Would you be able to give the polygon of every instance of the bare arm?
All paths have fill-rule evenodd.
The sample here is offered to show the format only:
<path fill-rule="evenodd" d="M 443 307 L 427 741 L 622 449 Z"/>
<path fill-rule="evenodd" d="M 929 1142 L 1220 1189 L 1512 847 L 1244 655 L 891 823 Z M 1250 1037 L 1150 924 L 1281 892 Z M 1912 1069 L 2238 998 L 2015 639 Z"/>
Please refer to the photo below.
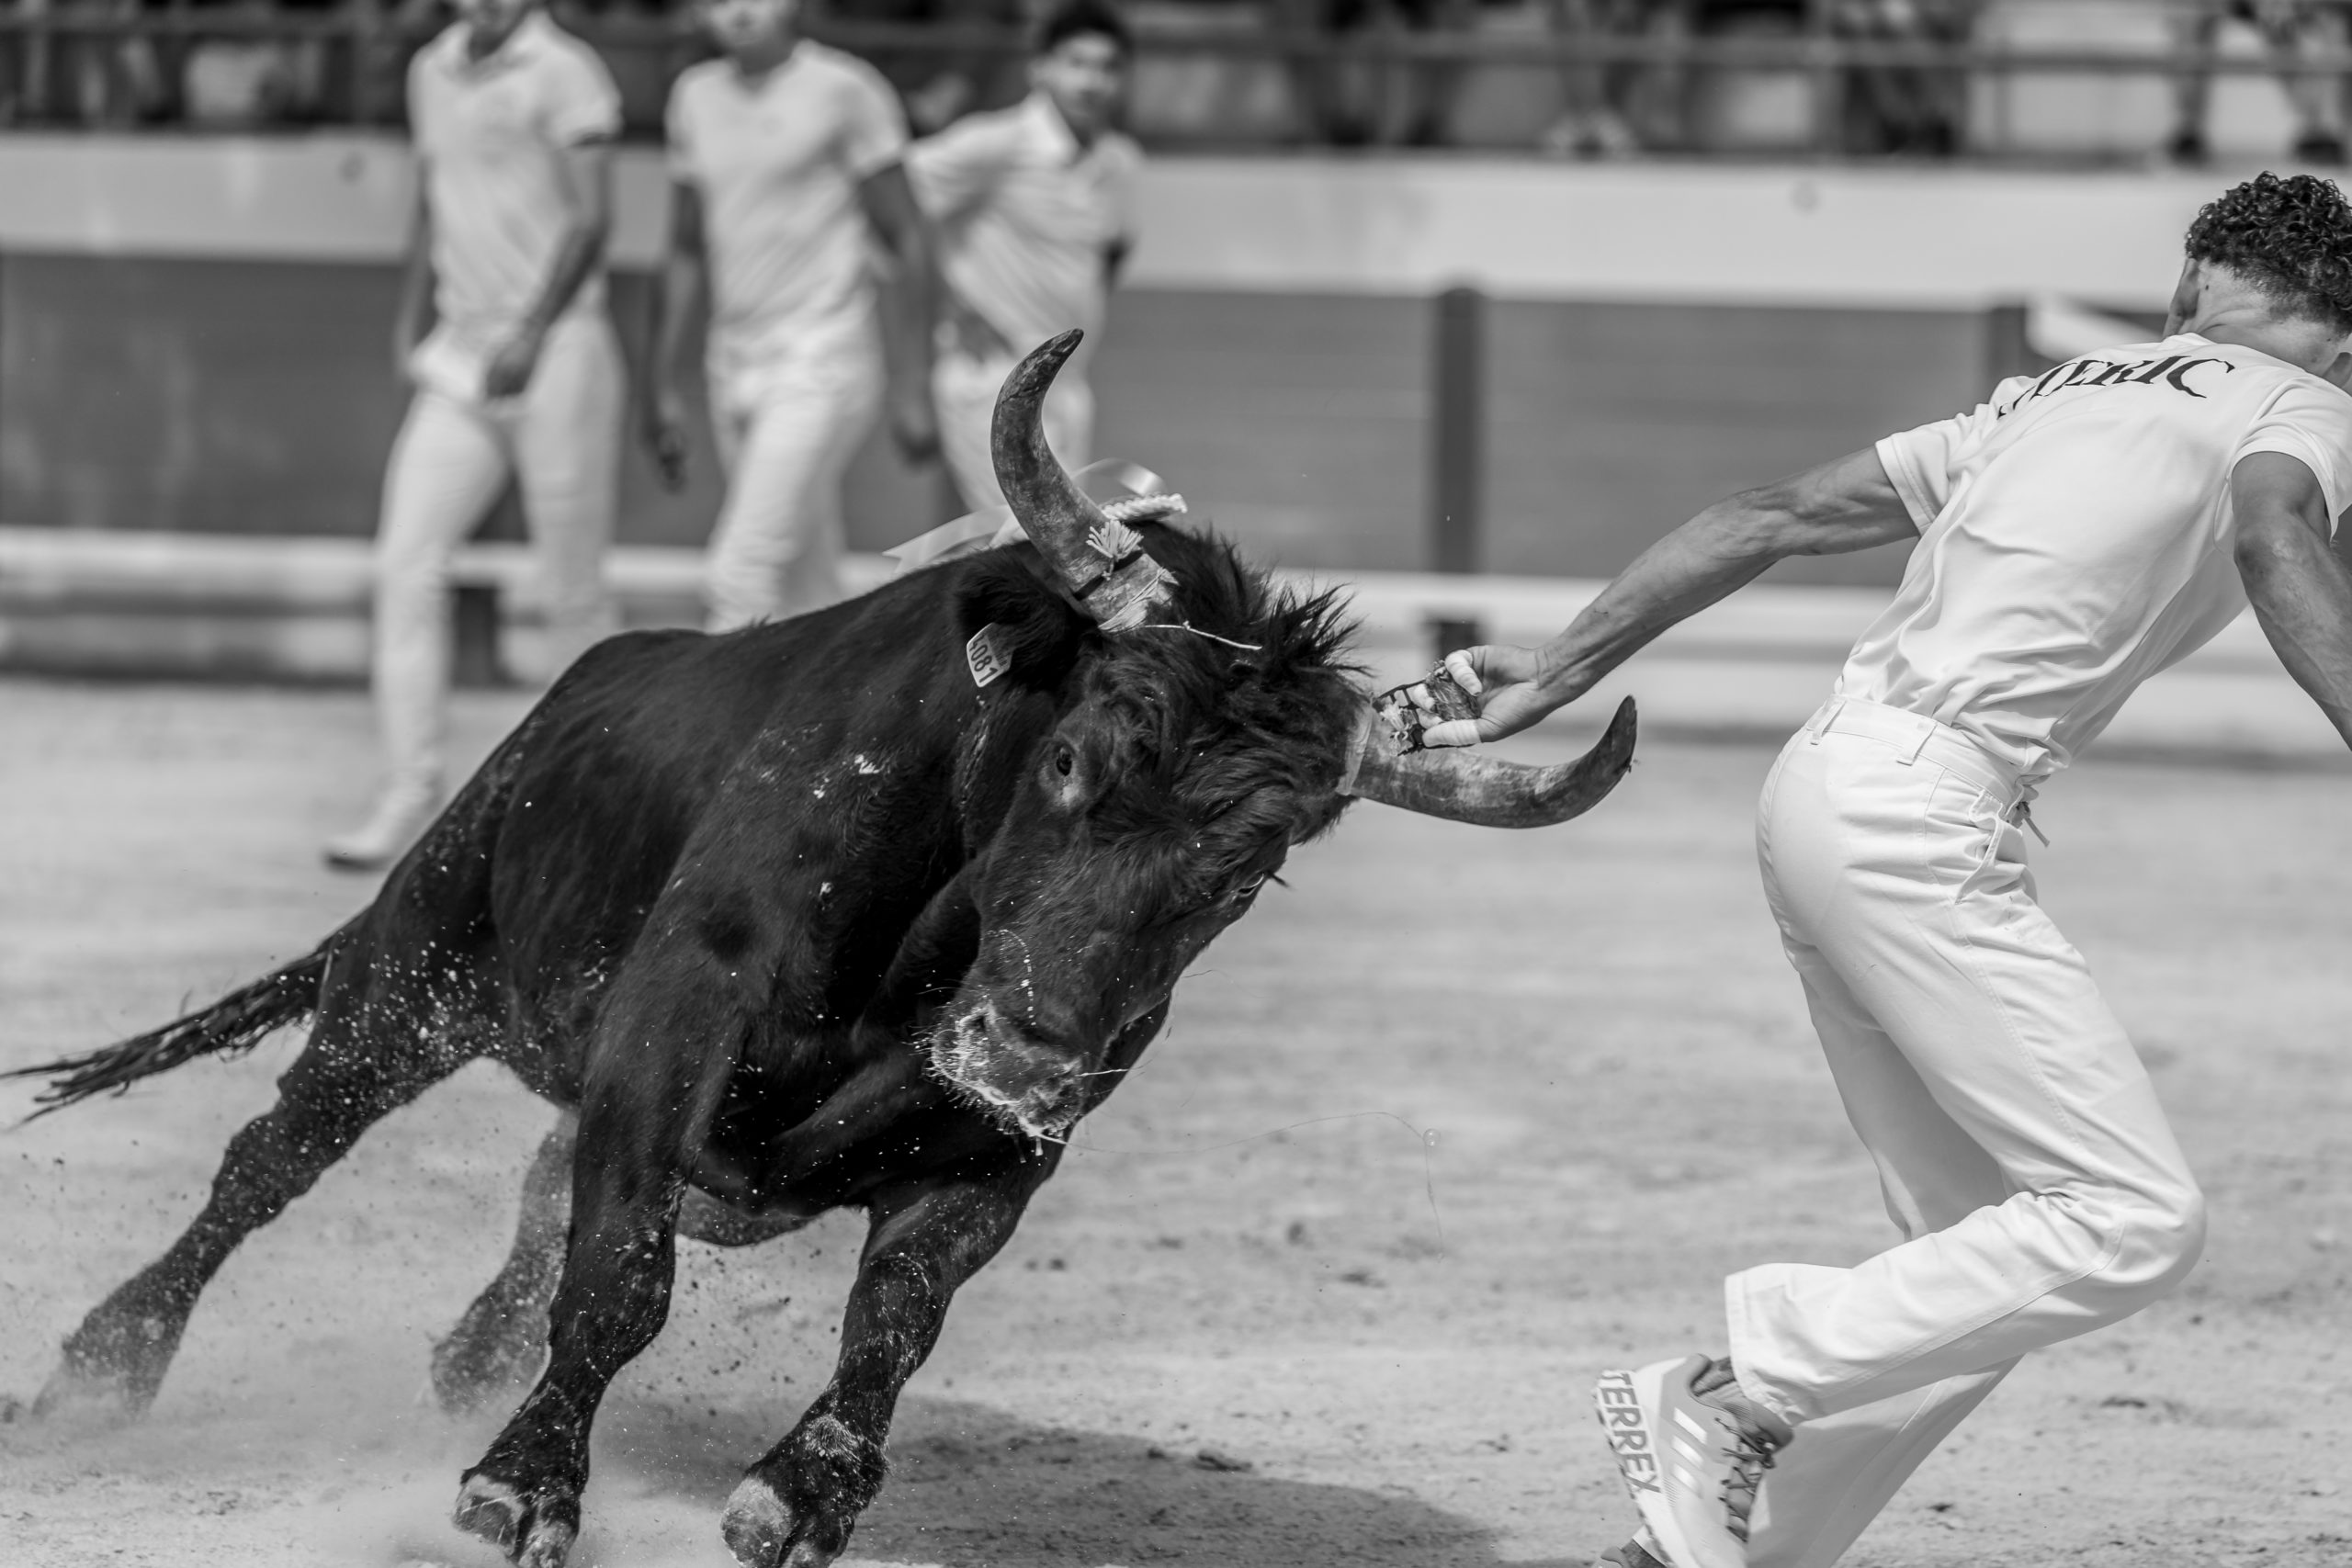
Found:
<path fill-rule="evenodd" d="M 1777 483 L 1744 492 L 1712 506 L 1645 550 L 1559 636 L 1537 649 L 1488 645 L 1449 655 L 1445 664 L 1457 682 L 1478 696 L 1480 716 L 1432 726 L 1422 736 L 1428 745 L 1464 745 L 1513 734 L 1577 698 L 1662 632 L 1752 581 L 1774 562 L 1792 556 L 1845 553 L 1917 536 L 1916 525 L 1874 451 L 1866 449 Z"/>
<path fill-rule="evenodd" d="M 931 393 L 934 328 L 942 292 L 929 223 L 916 203 L 903 166 L 895 163 L 865 177 L 858 187 L 861 203 L 870 226 L 896 261 L 896 277 L 884 291 L 884 341 L 888 362 L 889 406 L 893 434 L 903 455 L 910 461 L 925 461 L 938 450 L 938 433 Z"/>
<path fill-rule="evenodd" d="M 417 187 L 393 325 L 392 339 L 393 364 L 397 377 L 404 380 L 409 378 L 408 361 L 429 329 L 434 277 L 432 266 L 432 219 L 425 195 L 425 164 L 420 157 L 417 166 Z"/>
<path fill-rule="evenodd" d="M 707 285 L 707 264 L 703 209 L 698 188 L 686 181 L 673 181 L 670 189 L 670 220 L 665 257 L 657 294 L 653 357 L 647 406 L 647 436 L 664 484 L 674 491 L 684 483 L 687 415 L 682 383 L 691 368 L 688 359 L 693 325 L 701 309 Z"/>
<path fill-rule="evenodd" d="M 568 309 L 582 285 L 603 261 L 610 227 L 611 152 L 608 143 L 594 140 L 564 148 L 559 160 L 571 218 L 537 296 L 515 336 L 494 355 L 485 375 L 485 394 L 493 398 L 515 396 L 527 386 L 548 331 Z"/>
<path fill-rule="evenodd" d="M 2324 492 L 2309 466 L 2280 453 L 2256 453 L 2242 460 L 2233 471 L 2230 486 L 2239 530 L 2234 558 L 2260 626 L 2291 676 L 2312 697 L 2347 744 L 2352 744 L 2352 571 L 2331 547 Z"/>

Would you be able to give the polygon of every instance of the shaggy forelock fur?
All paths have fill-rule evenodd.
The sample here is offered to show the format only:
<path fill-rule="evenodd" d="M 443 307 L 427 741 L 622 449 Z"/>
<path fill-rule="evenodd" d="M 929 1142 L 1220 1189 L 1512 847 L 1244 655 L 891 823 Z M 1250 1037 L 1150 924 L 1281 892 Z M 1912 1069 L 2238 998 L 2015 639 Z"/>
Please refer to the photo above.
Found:
<path fill-rule="evenodd" d="M 1298 842 L 1329 828 L 1345 801 L 1335 793 L 1353 721 L 1355 666 L 1344 655 L 1357 626 L 1332 591 L 1302 595 L 1273 590 L 1220 539 L 1209 538 L 1180 569 L 1173 602 L 1156 610 L 1147 626 L 1117 637 L 1085 672 L 1082 698 L 1108 718 L 1113 754 L 1102 760 L 1119 781 L 1094 809 L 1094 826 L 1124 853 L 1157 862 L 1166 895 L 1191 902 L 1209 896 L 1271 841 Z"/>

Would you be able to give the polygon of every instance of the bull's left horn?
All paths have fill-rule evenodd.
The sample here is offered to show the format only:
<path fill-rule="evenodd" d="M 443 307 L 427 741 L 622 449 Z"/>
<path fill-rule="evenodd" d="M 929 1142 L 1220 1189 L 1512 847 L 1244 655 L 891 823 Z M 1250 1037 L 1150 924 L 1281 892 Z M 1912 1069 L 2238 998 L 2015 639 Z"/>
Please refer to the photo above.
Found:
<path fill-rule="evenodd" d="M 1549 766 L 1518 763 L 1458 749 L 1403 750 L 1368 704 L 1358 724 L 1351 775 L 1341 782 L 1341 792 L 1431 816 L 1486 827 L 1526 828 L 1554 825 L 1577 817 L 1603 799 L 1630 769 L 1637 731 L 1636 705 L 1630 696 L 1620 704 L 1600 740 L 1577 761 Z"/>
<path fill-rule="evenodd" d="M 1084 609 L 1107 631 L 1122 632 L 1142 625 L 1153 605 L 1165 599 L 1174 581 L 1144 551 L 1139 535 L 1106 516 L 1052 455 L 1043 428 L 1043 402 L 1057 373 L 1082 340 L 1083 333 L 1073 328 L 1032 351 L 1005 379 L 995 406 L 991 430 L 992 460 L 998 482 L 1014 516 Z"/>

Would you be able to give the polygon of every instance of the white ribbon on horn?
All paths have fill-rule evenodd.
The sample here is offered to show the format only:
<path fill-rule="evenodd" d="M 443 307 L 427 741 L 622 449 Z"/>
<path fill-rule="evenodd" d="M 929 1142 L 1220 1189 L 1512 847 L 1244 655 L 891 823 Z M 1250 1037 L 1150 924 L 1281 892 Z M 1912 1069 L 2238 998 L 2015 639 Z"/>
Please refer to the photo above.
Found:
<path fill-rule="evenodd" d="M 895 577 L 934 564 L 1028 538 L 1009 506 L 996 505 L 971 512 L 881 553 L 896 562 Z M 1117 523 L 1182 515 L 1186 509 L 1182 496 L 1169 492 L 1162 478 L 1137 464 L 1108 457 L 1089 466 L 1073 476 L 1082 490 Z"/>

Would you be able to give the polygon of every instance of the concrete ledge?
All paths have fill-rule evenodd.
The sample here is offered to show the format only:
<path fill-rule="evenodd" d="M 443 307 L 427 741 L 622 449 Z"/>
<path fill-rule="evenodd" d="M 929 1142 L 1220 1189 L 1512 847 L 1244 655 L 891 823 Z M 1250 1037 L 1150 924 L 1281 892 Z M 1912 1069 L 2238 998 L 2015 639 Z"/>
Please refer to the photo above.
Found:
<path fill-rule="evenodd" d="M 87 674 L 355 682 L 366 678 L 370 562 L 365 540 L 146 534 L 0 526 L 0 668 Z M 1888 602 L 1884 590 L 1765 585 L 1752 587 L 1666 634 L 1560 721 L 1572 729 L 1626 693 L 1638 696 L 1652 733 L 1787 734 L 1826 697 L 1848 649 Z M 2101 742 L 2100 750 L 2290 763 L 2344 761 L 2344 746 L 2312 705 L 2283 673 L 2250 615 L 2138 694 Z M 1587 580 L 1367 572 L 1290 573 L 1280 574 L 1295 587 L 1344 587 L 1364 625 L 1361 651 L 1376 682 L 1393 684 L 1428 667 L 1433 621 L 1474 621 L 1490 640 L 1532 643 L 1556 633 L 1589 604 L 1602 585 Z M 699 615 L 700 551 L 639 547 L 616 548 L 606 569 L 628 626 L 694 625 Z M 461 585 L 496 589 L 514 667 L 529 670 L 536 626 L 530 551 L 521 545 L 481 544 L 461 551 L 455 576 Z M 853 591 L 866 592 L 891 575 L 886 557 L 858 555 L 845 563 Z"/>

